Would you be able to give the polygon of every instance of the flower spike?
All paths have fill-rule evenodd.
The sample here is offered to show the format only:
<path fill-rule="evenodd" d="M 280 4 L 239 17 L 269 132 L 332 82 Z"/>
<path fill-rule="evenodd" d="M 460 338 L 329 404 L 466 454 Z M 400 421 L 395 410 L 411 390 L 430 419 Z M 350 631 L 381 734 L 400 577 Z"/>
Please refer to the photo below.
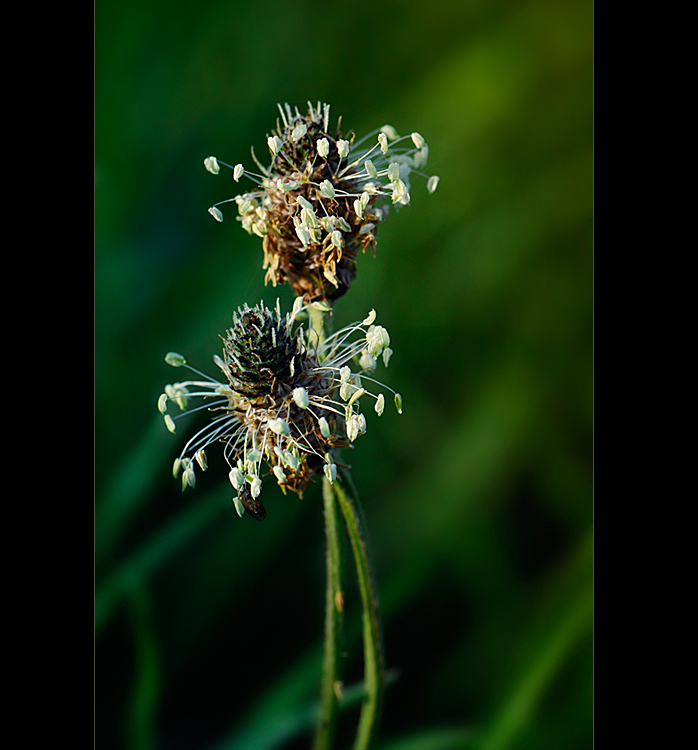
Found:
<path fill-rule="evenodd" d="M 386 401 L 382 390 L 393 391 L 365 374 L 374 369 L 391 339 L 384 327 L 375 325 L 375 310 L 362 321 L 351 324 L 316 344 L 295 324 L 304 309 L 297 299 L 291 315 L 282 316 L 278 305 L 272 311 L 262 303 L 252 308 L 243 305 L 233 316 L 233 324 L 224 338 L 224 356 L 213 358 L 225 377 L 221 382 L 188 366 L 183 356 L 172 352 L 165 357 L 170 364 L 192 370 L 198 379 L 167 385 L 157 404 L 168 430 L 174 433 L 176 417 L 167 412 L 171 401 L 183 412 L 209 411 L 211 421 L 187 441 L 172 470 L 175 477 L 182 471 L 182 488 L 196 486 L 195 466 L 205 471 L 208 465 L 206 452 L 213 443 L 222 443 L 224 458 L 230 467 L 228 478 L 237 495 L 233 499 L 237 511 L 261 520 L 267 514 L 261 501 L 262 477 L 271 473 L 281 487 L 302 495 L 314 476 L 324 474 L 333 483 L 337 470 L 333 450 L 350 446 L 367 428 L 366 418 L 361 409 L 361 399 L 374 399 L 373 410 L 381 416 Z M 375 384 L 381 387 L 380 393 L 371 392 Z M 190 402 L 198 404 L 189 410 Z M 365 367 L 368 358 L 372 367 Z"/>
<path fill-rule="evenodd" d="M 245 176 L 254 183 L 250 190 L 213 206 L 208 210 L 218 222 L 223 221 L 222 204 L 236 202 L 241 224 L 246 231 L 263 239 L 265 283 L 289 283 L 297 296 L 303 296 L 305 301 L 334 300 L 346 293 L 357 273 L 357 256 L 369 250 L 375 254 L 377 226 L 386 218 L 390 204 L 399 208 L 410 203 L 410 174 L 421 174 L 426 164 L 428 147 L 419 132 L 401 138 L 392 126 L 386 125 L 376 131 L 377 141 L 368 137 L 356 140 L 353 133 L 330 132 L 330 105 L 308 103 L 308 115 L 302 115 L 287 104 L 278 107 L 281 119 L 276 131 L 266 138 L 272 163 L 266 168 L 255 159 L 260 173 L 248 172 L 241 163 L 232 168 L 235 183 Z M 203 164 L 216 175 L 225 164 L 209 156 Z M 430 177 L 427 184 L 428 192 L 434 192 L 438 178 Z"/>

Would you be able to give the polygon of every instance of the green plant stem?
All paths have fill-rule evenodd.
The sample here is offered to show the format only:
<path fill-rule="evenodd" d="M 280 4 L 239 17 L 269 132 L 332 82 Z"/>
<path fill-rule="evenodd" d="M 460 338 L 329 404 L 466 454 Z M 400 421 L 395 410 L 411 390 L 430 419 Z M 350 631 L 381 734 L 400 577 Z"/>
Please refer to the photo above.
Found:
<path fill-rule="evenodd" d="M 364 668 L 365 696 L 363 701 L 354 750 L 367 750 L 375 738 L 379 722 L 384 684 L 384 668 L 378 603 L 372 578 L 363 516 L 356 497 L 352 497 L 346 493 L 339 477 L 332 486 L 345 522 L 353 552 L 362 604 L 362 617 L 364 652 Z"/>
<path fill-rule="evenodd" d="M 321 691 L 321 709 L 315 737 L 314 750 L 329 750 L 332 744 L 339 705 L 341 638 L 343 610 L 343 597 L 341 583 L 341 536 L 337 512 L 337 504 L 341 511 L 352 547 L 362 605 L 362 621 L 364 652 L 364 679 L 365 693 L 353 750 L 369 750 L 378 728 L 384 685 L 384 669 L 378 604 L 372 577 L 363 517 L 351 479 L 347 472 L 344 479 L 352 494 L 346 494 L 339 475 L 331 486 L 327 478 L 323 478 L 323 494 L 327 547 L 327 573 L 324 652 Z M 315 332 L 319 343 L 323 341 L 330 323 L 329 312 L 310 307 L 310 329 Z"/>
<path fill-rule="evenodd" d="M 326 590 L 324 644 L 320 698 L 320 711 L 312 750 L 328 750 L 332 747 L 339 708 L 339 689 L 341 685 L 340 668 L 342 641 L 343 607 L 343 595 L 341 579 L 341 547 L 342 531 L 334 493 L 327 478 L 323 476 L 323 496 L 326 542 Z M 311 306 L 309 310 L 310 326 L 309 338 L 313 331 L 318 340 L 311 345 L 320 344 L 325 338 L 330 322 L 329 312 Z"/>
<path fill-rule="evenodd" d="M 326 477 L 323 477 L 323 495 L 326 539 L 326 594 L 324 648 L 322 672 L 320 713 L 313 746 L 314 750 L 329 750 L 332 746 L 339 707 L 340 689 L 340 666 L 342 646 L 343 596 L 341 577 L 341 566 L 342 562 L 340 517 L 332 487 Z"/>

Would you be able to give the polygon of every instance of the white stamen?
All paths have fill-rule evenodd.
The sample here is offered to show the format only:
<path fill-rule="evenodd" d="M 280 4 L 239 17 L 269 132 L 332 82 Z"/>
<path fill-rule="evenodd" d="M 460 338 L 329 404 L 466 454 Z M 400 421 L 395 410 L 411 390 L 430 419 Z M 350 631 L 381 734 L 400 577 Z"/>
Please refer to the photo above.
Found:
<path fill-rule="evenodd" d="M 296 126 L 293 130 L 291 134 L 291 140 L 296 144 L 307 132 L 307 127 L 306 123 L 301 123 Z"/>
<path fill-rule="evenodd" d="M 286 436 L 290 436 L 290 429 L 288 424 L 285 420 L 281 418 L 268 420 L 267 424 L 272 431 L 279 435 Z"/>
<path fill-rule="evenodd" d="M 309 405 L 309 397 L 307 392 L 305 388 L 301 387 L 298 387 L 293 390 L 292 395 L 295 402 L 301 409 L 307 409 Z"/>
<path fill-rule="evenodd" d="M 281 149 L 283 145 L 283 141 L 277 136 L 270 136 L 267 140 L 268 146 L 273 156 L 277 155 Z"/>
<path fill-rule="evenodd" d="M 376 403 L 374 407 L 375 412 L 380 416 L 381 416 L 384 410 L 385 402 L 384 396 L 381 392 L 377 398 Z"/>
<path fill-rule="evenodd" d="M 186 365 L 186 360 L 182 355 L 175 352 L 169 352 L 165 357 L 165 362 L 170 365 L 176 367 Z"/>
<path fill-rule="evenodd" d="M 239 492 L 244 485 L 244 477 L 242 473 L 239 468 L 235 467 L 229 472 L 229 480 L 234 488 Z"/>
<path fill-rule="evenodd" d="M 238 496 L 232 498 L 237 513 L 239 517 L 242 517 L 245 512 L 245 509 Z"/>
<path fill-rule="evenodd" d="M 219 174 L 220 170 L 220 167 L 215 156 L 209 156 L 204 161 L 205 168 L 210 172 L 215 175 Z"/>
<path fill-rule="evenodd" d="M 326 179 L 320 185 L 320 193 L 325 197 L 331 199 L 335 199 L 335 191 L 333 186 L 331 182 Z"/>
<path fill-rule="evenodd" d="M 329 463 L 324 465 L 324 472 L 330 483 L 333 483 L 336 479 L 336 464 L 332 463 Z"/>

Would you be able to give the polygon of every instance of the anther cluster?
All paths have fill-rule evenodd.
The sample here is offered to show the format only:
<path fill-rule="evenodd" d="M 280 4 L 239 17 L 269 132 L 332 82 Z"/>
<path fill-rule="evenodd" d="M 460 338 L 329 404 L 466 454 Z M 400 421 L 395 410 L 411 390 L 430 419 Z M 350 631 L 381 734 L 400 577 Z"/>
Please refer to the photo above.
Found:
<path fill-rule="evenodd" d="M 171 366 L 188 368 L 201 378 L 167 385 L 157 404 L 169 430 L 175 432 L 175 421 L 186 413 L 205 409 L 211 417 L 207 424 L 186 443 L 172 470 L 175 476 L 182 474 L 182 489 L 196 484 L 195 465 L 204 471 L 207 467 L 206 449 L 214 443 L 221 443 L 235 495 L 233 501 L 240 516 L 247 511 L 253 518 L 264 518 L 265 510 L 261 500 L 262 478 L 272 474 L 281 488 L 302 494 L 313 476 L 324 473 L 332 483 L 338 472 L 332 450 L 350 446 L 366 429 L 366 418 L 360 403 L 368 398 L 378 416 L 384 411 L 384 389 L 393 392 L 396 408 L 401 411 L 401 397 L 369 375 L 381 361 L 386 367 L 392 352 L 386 328 L 374 324 L 374 310 L 365 320 L 343 328 L 319 343 L 295 324 L 308 308 L 299 296 L 290 315 L 281 316 L 278 300 L 274 311 L 262 304 L 238 309 L 223 341 L 223 357 L 213 356 L 224 377 L 222 381 L 210 377 L 189 366 L 181 355 L 170 352 L 165 359 Z M 168 410 L 175 403 L 180 413 L 173 417 Z"/>
<path fill-rule="evenodd" d="M 428 146 L 418 132 L 401 138 L 392 126 L 386 125 L 357 141 L 351 132 L 343 136 L 340 129 L 341 117 L 334 132 L 330 132 L 330 106 L 308 103 L 308 113 L 304 115 L 287 105 L 279 106 L 280 116 L 276 130 L 266 139 L 272 162 L 264 167 L 252 153 L 260 173 L 249 171 L 241 163 L 233 167 L 210 156 L 203 161 L 210 173 L 219 174 L 221 165 L 229 167 L 236 182 L 244 177 L 256 184 L 253 189 L 216 204 L 208 210 L 219 221 L 223 221 L 222 204 L 236 202 L 242 227 L 263 239 L 265 283 L 290 283 L 296 295 L 305 297 L 306 302 L 337 299 L 346 292 L 356 275 L 356 257 L 368 249 L 375 253 L 377 225 L 387 216 L 390 205 L 402 206 L 410 203 L 410 177 L 413 172 L 427 178 L 427 190 L 433 193 L 439 178 L 422 173 L 428 159 Z"/>

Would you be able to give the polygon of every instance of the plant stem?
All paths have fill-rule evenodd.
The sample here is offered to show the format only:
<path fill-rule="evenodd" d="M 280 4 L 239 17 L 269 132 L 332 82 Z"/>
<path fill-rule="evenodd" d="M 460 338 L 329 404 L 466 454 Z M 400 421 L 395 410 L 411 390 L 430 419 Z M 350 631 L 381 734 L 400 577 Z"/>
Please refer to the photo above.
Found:
<path fill-rule="evenodd" d="M 364 668 L 365 696 L 362 706 L 354 750 L 368 750 L 377 731 L 381 708 L 384 683 L 384 671 L 379 612 L 377 599 L 372 579 L 367 543 L 362 512 L 358 503 L 358 498 L 349 496 L 344 490 L 338 477 L 332 486 L 346 525 L 353 551 L 362 603 L 362 615 L 364 650 Z"/>
<path fill-rule="evenodd" d="M 324 649 L 321 688 L 321 709 L 313 746 L 314 750 L 329 750 L 332 746 L 339 704 L 340 670 L 342 643 L 343 597 L 341 578 L 341 532 L 340 519 L 333 491 L 328 479 L 323 477 L 323 494 L 326 540 L 326 591 Z"/>
<path fill-rule="evenodd" d="M 341 549 L 342 529 L 333 490 L 327 478 L 323 476 L 323 496 L 326 544 L 326 589 L 324 647 L 320 696 L 321 700 L 320 712 L 312 750 L 330 750 L 333 743 L 339 706 L 340 668 L 342 643 L 343 597 L 341 578 Z M 310 330 L 317 336 L 317 345 L 324 340 L 329 326 L 329 312 L 310 306 Z"/>
<path fill-rule="evenodd" d="M 331 750 L 339 704 L 341 641 L 343 610 L 343 596 L 341 584 L 341 535 L 335 498 L 343 516 L 352 547 L 361 599 L 364 652 L 364 679 L 365 693 L 353 750 L 368 750 L 377 732 L 384 686 L 384 671 L 378 603 L 372 579 L 363 515 L 350 477 L 347 472 L 344 479 L 352 494 L 345 493 L 339 475 L 331 485 L 327 477 L 323 478 L 323 495 L 327 548 L 326 568 L 327 574 L 325 620 L 325 635 L 321 692 L 321 709 L 313 750 Z M 310 328 L 317 335 L 318 343 L 324 340 L 329 322 L 328 312 L 310 306 Z"/>

